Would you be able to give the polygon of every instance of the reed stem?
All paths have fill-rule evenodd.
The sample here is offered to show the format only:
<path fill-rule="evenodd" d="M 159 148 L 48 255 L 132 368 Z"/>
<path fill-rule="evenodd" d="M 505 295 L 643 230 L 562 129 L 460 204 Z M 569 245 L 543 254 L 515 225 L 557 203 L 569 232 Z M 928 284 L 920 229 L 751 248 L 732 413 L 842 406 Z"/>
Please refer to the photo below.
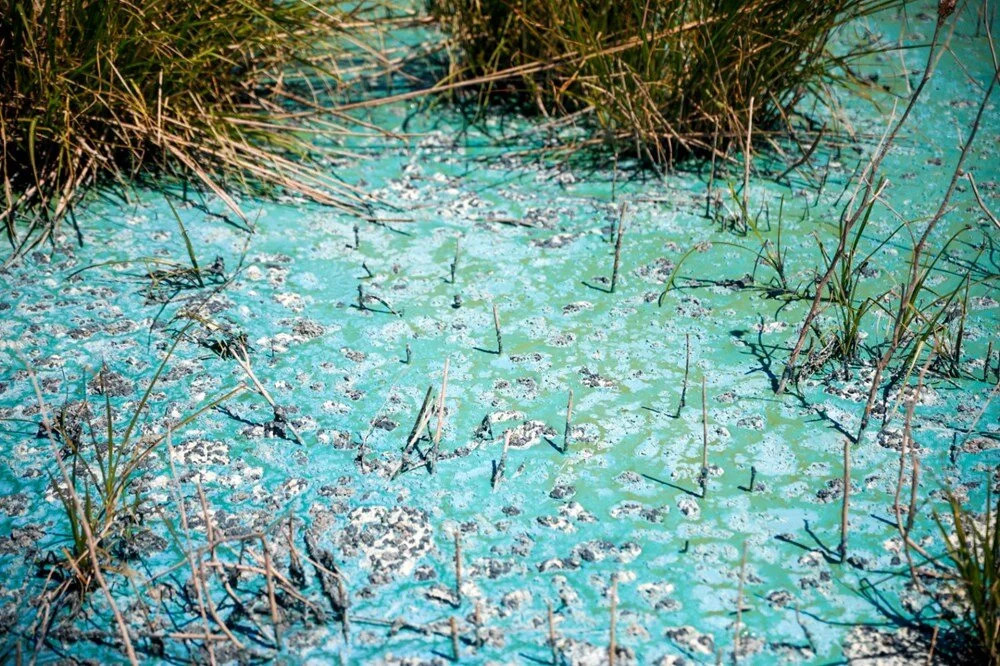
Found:
<path fill-rule="evenodd" d="M 503 349 L 502 336 L 498 310 L 496 304 L 492 302 L 492 311 L 495 329 L 495 333 L 498 351 L 497 352 L 498 355 L 503 355 Z"/>
<path fill-rule="evenodd" d="M 445 412 L 445 404 L 450 358 L 446 358 L 442 379 L 442 387 L 438 402 L 437 411 L 438 420 L 433 439 L 433 443 L 432 454 L 428 461 L 431 473 L 435 473 L 437 461 L 439 456 L 439 445 L 443 427 Z"/>
<path fill-rule="evenodd" d="M 919 486 L 920 466 L 919 459 L 915 450 L 911 452 L 911 463 L 912 463 L 910 500 L 908 510 L 906 526 L 906 531 L 907 535 L 911 534 L 916 514 Z"/>
<path fill-rule="evenodd" d="M 617 233 L 614 254 L 614 259 L 612 276 L 610 289 L 611 293 L 615 292 L 618 276 L 622 243 L 624 232 L 624 226 L 625 215 L 627 208 L 627 203 L 623 202 L 620 208 L 620 215 L 617 227 Z"/>
<path fill-rule="evenodd" d="M 699 484 L 701 488 L 701 494 L 702 498 L 706 498 L 708 475 L 708 440 L 707 417 L 706 380 L 704 374 L 702 376 L 701 395 L 703 440 L 702 445 L 701 468 L 699 479 Z"/>
<path fill-rule="evenodd" d="M 839 554 L 841 563 L 846 561 L 848 549 L 848 529 L 851 476 L 850 459 L 850 441 L 846 438 L 843 443 L 843 494 L 842 499 Z"/>
<path fill-rule="evenodd" d="M 992 360 L 993 346 L 993 342 L 994 341 L 990 340 L 988 346 L 987 352 L 984 363 L 983 369 L 983 373 L 982 377 L 984 382 L 988 381 L 988 374 L 991 366 Z"/>
<path fill-rule="evenodd" d="M 504 433 L 504 441 L 501 456 L 494 470 L 491 482 L 491 487 L 495 490 L 503 477 L 506 465 L 510 440 L 510 432 L 509 430 Z"/>
<path fill-rule="evenodd" d="M 678 417 L 681 411 L 686 405 L 686 394 L 688 386 L 690 365 L 690 333 L 685 333 L 685 364 L 682 388 L 682 392 L 678 409 Z"/>
<path fill-rule="evenodd" d="M 750 178 L 751 156 L 751 141 L 753 124 L 754 104 L 754 97 L 750 95 L 749 102 L 749 110 L 748 123 L 744 148 L 744 171 L 742 199 L 743 225 L 746 230 L 749 226 L 749 194 Z"/>

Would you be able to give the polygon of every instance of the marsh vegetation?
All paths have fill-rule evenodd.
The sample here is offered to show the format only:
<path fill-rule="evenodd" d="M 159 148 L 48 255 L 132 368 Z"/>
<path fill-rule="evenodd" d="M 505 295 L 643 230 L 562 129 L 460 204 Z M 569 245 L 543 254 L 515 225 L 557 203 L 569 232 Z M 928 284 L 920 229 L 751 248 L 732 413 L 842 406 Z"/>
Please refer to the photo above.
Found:
<path fill-rule="evenodd" d="M 0 2 L 0 130 L 8 257 L 0 313 L 0 432 L 1 662 L 77 659 L 214 663 L 278 660 L 533 660 L 547 663 L 826 662 L 837 659 L 1000 664 L 1000 537 L 996 451 L 1000 449 L 997 221 L 996 8 L 987 2 L 919 4 L 883 1 L 622 3 L 431 0 L 424 9 L 363 2 Z"/>

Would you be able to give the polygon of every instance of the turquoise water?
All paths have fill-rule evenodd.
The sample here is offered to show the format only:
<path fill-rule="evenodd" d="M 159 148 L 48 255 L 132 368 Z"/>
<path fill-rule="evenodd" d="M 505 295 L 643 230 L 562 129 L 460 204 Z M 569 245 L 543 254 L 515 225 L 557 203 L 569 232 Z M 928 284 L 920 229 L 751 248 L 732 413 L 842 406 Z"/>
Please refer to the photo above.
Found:
<path fill-rule="evenodd" d="M 256 225 L 253 237 L 219 219 L 225 208 L 214 199 L 179 209 L 202 266 L 221 256 L 230 273 L 246 257 L 236 281 L 201 305 L 212 319 L 246 333 L 255 374 L 297 425 L 302 445 L 265 429 L 273 413 L 261 395 L 248 391 L 173 434 L 174 460 L 190 515 L 199 515 L 194 480 L 201 479 L 217 526 L 236 534 L 294 520 L 298 535 L 311 528 L 342 568 L 353 605 L 347 641 L 334 621 L 291 623 L 280 658 L 288 662 L 440 660 L 451 656 L 448 617 L 469 640 L 478 602 L 485 645 L 461 644 L 464 662 L 548 662 L 546 602 L 553 604 L 563 657 L 575 663 L 604 663 L 608 643 L 611 576 L 617 576 L 617 641 L 638 664 L 673 656 L 707 664 L 732 651 L 742 544 L 747 544 L 741 661 L 833 663 L 869 650 L 873 630 L 894 631 L 892 612 L 911 618 L 920 602 L 908 584 L 892 510 L 899 454 L 892 447 L 905 407 L 897 402 L 884 429 L 879 418 L 852 449 L 851 552 L 859 566 L 827 562 L 821 547 L 839 543 L 842 432 L 855 433 L 863 403 L 855 392 L 863 367 L 840 379 L 823 372 L 780 399 L 771 391 L 809 303 L 776 299 L 732 283 L 754 270 L 754 253 L 760 243 L 705 217 L 706 169 L 643 178 L 629 172 L 571 170 L 515 156 L 491 141 L 517 128 L 498 118 L 462 134 L 460 117 L 446 109 L 401 105 L 380 111 L 379 120 L 410 132 L 406 145 L 375 137 L 350 146 L 365 157 L 331 162 L 331 171 L 397 208 L 377 207 L 375 224 L 295 199 L 240 202 Z M 172 315 L 206 299 L 207 289 L 151 292 L 141 263 L 86 266 L 143 257 L 188 261 L 172 213 L 160 194 L 141 190 L 132 201 L 91 199 L 77 215 L 86 242 L 79 248 L 69 228 L 53 249 L 4 275 L 0 391 L 0 491 L 5 497 L 0 520 L 3 603 L 15 620 L 2 648 L 28 639 L 29 599 L 42 587 L 33 561 L 66 543 L 66 530 L 47 474 L 56 472 L 47 443 L 35 437 L 38 413 L 21 357 L 29 360 L 51 405 L 77 399 L 102 362 L 141 389 L 182 326 Z M 906 220 L 929 215 L 939 202 L 991 65 L 970 11 L 884 170 L 891 185 L 866 234 L 871 247 Z M 1000 445 L 1000 412 L 992 378 L 930 381 L 916 408 L 914 432 L 923 471 L 916 535 L 939 553 L 932 513 L 947 482 L 979 506 Z M 754 177 L 749 198 L 754 209 L 767 204 L 773 223 L 761 234 L 776 240 L 779 201 L 791 285 L 812 280 L 818 260 L 816 236 L 830 243 L 852 174 L 890 120 L 892 97 L 873 104 L 843 96 L 843 147 L 819 150 L 813 180 L 794 173 L 789 185 Z M 996 233 L 964 186 L 932 244 L 970 225 L 931 280 L 943 290 L 975 263 L 962 367 L 977 378 L 998 322 Z M 235 363 L 182 340 L 150 400 L 144 428 L 153 433 L 246 379 Z M 446 361 L 449 371 L 437 471 L 419 467 L 390 479 L 428 385 L 437 393 Z M 140 612 L 127 598 L 134 584 L 148 604 L 162 585 L 182 586 L 187 575 L 157 576 L 183 559 L 177 547 L 151 548 L 109 582 L 141 635 Z M 146 528 L 166 539 L 169 533 L 154 507 L 176 521 L 166 451 L 161 448 L 140 475 Z M 1000 209 L 996 96 L 966 165 L 994 210 Z M 877 253 L 865 288 L 880 294 L 902 278 L 910 240 L 904 231 Z M 60 636 L 45 654 L 121 659 L 114 649 Z M 701 377 L 706 383 L 710 476 L 706 498 L 697 496 L 702 444 Z M 627 202 L 619 281 L 614 294 L 606 290 L 613 260 L 612 228 Z M 464 595 L 457 606 L 440 600 L 454 586 L 453 533 L 462 531 Z M 195 626 L 175 598 L 150 607 L 172 632 Z M 899 53 L 875 62 L 883 80 L 905 93 Z M 920 44 L 933 27 L 932 13 L 911 12 L 906 41 Z M 491 489 L 492 471 L 507 429 L 515 432 L 501 483 Z M 662 304 L 656 303 L 673 266 L 696 245 Z M 686 407 L 677 416 L 689 336 L 691 365 Z M 562 452 L 568 390 L 575 392 L 570 445 Z M 204 658 L 176 641 L 167 643 L 167 659 Z M 287 568 L 287 541 L 274 536 L 275 562 Z M 497 304 L 504 351 L 498 355 L 491 306 Z M 275 656 L 265 640 L 247 641 L 262 659 Z M 357 307 L 358 286 L 384 300 Z M 871 322 L 869 339 L 885 335 L 885 318 Z M 98 617 L 111 616 L 97 593 L 90 598 Z M 429 632 L 382 626 L 400 618 Z M 916 69 L 926 54 L 906 51 L 906 66 Z M 326 605 L 312 577 L 304 594 Z M 134 392 L 113 399 L 127 414 Z M 740 166 L 722 181 L 739 184 Z M 454 283 L 449 273 L 459 244 Z"/>

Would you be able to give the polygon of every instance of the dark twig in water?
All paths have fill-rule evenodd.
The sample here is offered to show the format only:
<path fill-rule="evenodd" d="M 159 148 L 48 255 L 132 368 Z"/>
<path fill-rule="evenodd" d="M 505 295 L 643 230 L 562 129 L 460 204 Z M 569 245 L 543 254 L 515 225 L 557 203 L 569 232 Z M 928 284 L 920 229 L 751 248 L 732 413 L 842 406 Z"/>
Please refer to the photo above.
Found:
<path fill-rule="evenodd" d="M 681 411 L 686 405 L 686 394 L 688 386 L 690 363 L 690 333 L 685 333 L 685 363 L 681 397 L 677 411 L 677 416 L 679 416 Z"/>
<path fill-rule="evenodd" d="M 508 452 L 510 441 L 510 430 L 504 432 L 504 442 L 500 458 L 497 464 L 495 465 L 491 481 L 491 486 L 494 490 L 503 478 L 506 465 Z"/>
<path fill-rule="evenodd" d="M 282 650 L 282 641 L 280 627 L 281 620 L 276 601 L 275 595 L 274 574 L 271 557 L 270 548 L 265 538 L 262 535 L 260 541 L 264 559 L 266 585 L 269 607 L 272 623 L 275 644 L 278 650 Z"/>
<path fill-rule="evenodd" d="M 498 312 L 496 304 L 492 302 L 492 311 L 495 329 L 495 333 L 497 345 L 497 354 L 502 356 L 503 352 L 502 334 Z"/>
<path fill-rule="evenodd" d="M 618 276 L 622 243 L 624 232 L 624 221 L 627 208 L 627 204 L 623 202 L 620 208 L 620 215 L 617 227 L 617 233 L 615 245 L 613 269 L 610 288 L 611 294 L 615 292 Z"/>
<path fill-rule="evenodd" d="M 967 172 L 966 175 L 969 181 L 976 200 L 981 209 L 997 228 L 1000 229 L 1000 220 L 986 205 L 979 191 L 973 176 L 971 172 Z"/>
<path fill-rule="evenodd" d="M 456 273 L 459 260 L 460 248 L 460 237 L 456 237 L 455 242 L 455 251 L 453 260 L 450 266 L 450 282 L 453 286 L 456 282 Z"/>
<path fill-rule="evenodd" d="M 408 455 L 417 442 L 420 438 L 429 421 L 431 414 L 431 401 L 432 387 L 428 386 L 427 390 L 413 427 L 404 445 L 399 465 L 393 474 L 391 478 L 394 479 L 407 468 Z"/>
<path fill-rule="evenodd" d="M 249 354 L 244 342 L 238 342 L 229 349 L 230 355 L 241 368 L 250 380 L 256 390 L 270 406 L 274 415 L 274 419 L 276 423 L 286 426 L 294 436 L 297 443 L 301 445 L 306 444 L 291 420 L 286 417 L 283 409 L 279 407 L 267 390 L 257 377 L 251 367 Z"/>
<path fill-rule="evenodd" d="M 988 381 L 988 375 L 991 365 L 992 361 L 993 349 L 993 342 L 994 341 L 990 340 L 988 346 L 986 356 L 984 360 L 982 380 L 984 382 Z"/>
<path fill-rule="evenodd" d="M 708 478 L 708 440 L 707 417 L 706 380 L 703 373 L 702 378 L 701 396 L 702 402 L 702 425 L 703 435 L 701 465 L 699 477 L 699 483 L 701 490 L 701 497 L 704 498 L 707 492 Z"/>
<path fill-rule="evenodd" d="M 847 558 L 848 546 L 849 510 L 851 478 L 850 457 L 850 441 L 846 438 L 843 443 L 843 475 L 842 479 L 843 487 L 842 505 L 841 510 L 840 543 L 839 548 L 840 562 L 844 563 Z"/>
<path fill-rule="evenodd" d="M 343 635 L 346 641 L 349 635 L 349 618 L 348 613 L 350 602 L 343 576 L 336 564 L 332 553 L 320 547 L 311 532 L 306 531 L 305 538 L 307 552 L 319 579 L 321 588 L 330 603 L 335 617 L 341 620 Z"/>

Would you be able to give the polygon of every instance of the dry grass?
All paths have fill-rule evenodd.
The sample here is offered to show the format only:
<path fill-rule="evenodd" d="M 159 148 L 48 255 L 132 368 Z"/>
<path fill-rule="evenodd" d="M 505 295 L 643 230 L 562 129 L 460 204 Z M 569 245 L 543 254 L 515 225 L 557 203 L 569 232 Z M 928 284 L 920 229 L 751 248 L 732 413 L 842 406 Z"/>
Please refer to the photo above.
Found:
<path fill-rule="evenodd" d="M 336 61 L 359 31 L 358 8 L 345 12 L 335 0 L 312 2 L 273 2 L 269 0 L 154 0 L 137 4 L 112 0 L 70 0 L 63 2 L 0 0 L 0 179 L 3 189 L 0 216 L 11 250 L 8 263 L 50 237 L 87 184 L 102 182 L 128 187 L 135 177 L 152 171 L 197 179 L 243 218 L 232 191 L 265 192 L 277 188 L 351 210 L 361 206 L 357 193 L 316 166 L 310 133 L 344 131 L 331 116 L 317 117 L 321 100 L 337 82 Z"/>
<path fill-rule="evenodd" d="M 847 66 L 853 54 L 833 54 L 828 46 L 832 33 L 844 23 L 895 4 L 892 0 L 842 0 L 826 3 L 781 0 L 660 2 L 629 0 L 620 4 L 585 0 L 429 0 L 432 13 L 453 38 L 458 55 L 445 86 L 456 81 L 477 82 L 482 102 L 515 99 L 547 116 L 585 116 L 599 131 L 586 144 L 609 142 L 617 151 L 634 153 L 655 164 L 671 163 L 676 156 L 693 152 L 718 151 L 747 137 L 752 126 L 758 134 L 784 126 L 797 103 L 808 93 L 822 94 L 825 83 L 850 76 Z"/>

